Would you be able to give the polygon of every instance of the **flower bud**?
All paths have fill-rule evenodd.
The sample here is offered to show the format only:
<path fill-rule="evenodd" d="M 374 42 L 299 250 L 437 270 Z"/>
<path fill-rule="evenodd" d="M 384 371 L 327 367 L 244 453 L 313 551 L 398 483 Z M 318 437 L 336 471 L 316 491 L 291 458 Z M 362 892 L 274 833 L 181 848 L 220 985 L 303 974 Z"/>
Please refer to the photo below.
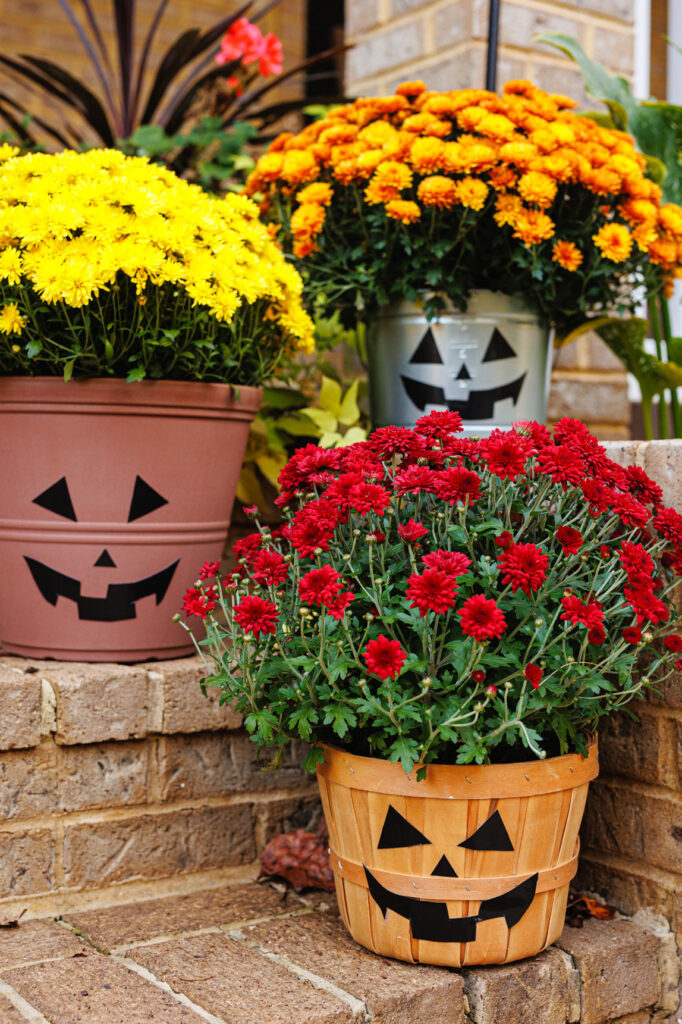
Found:
<path fill-rule="evenodd" d="M 353 536 L 357 536 L 356 537 L 361 535 L 361 530 L 360 530 L 356 528 L 353 531 Z"/>
<path fill-rule="evenodd" d="M 642 685 L 647 686 L 650 682 L 650 678 L 647 676 L 643 676 L 642 675 L 641 680 Z"/>
<path fill-rule="evenodd" d="M 575 659 L 574 656 L 570 655 L 567 658 L 567 663 L 569 664 L 573 664 L 575 663 Z"/>
<path fill-rule="evenodd" d="M 498 693 L 497 688 L 494 684 L 489 684 L 487 688 L 486 689 L 487 694 L 490 696 L 494 696 Z"/>
<path fill-rule="evenodd" d="M 511 689 L 512 688 L 512 684 L 509 680 L 505 682 L 504 686 L 507 691 Z"/>
<path fill-rule="evenodd" d="M 306 617 L 309 613 L 309 609 L 306 607 L 301 607 L 299 610 L 299 616 L 304 617 Z"/>
<path fill-rule="evenodd" d="M 483 711 L 484 706 L 483 705 L 480 701 L 476 703 L 475 708 L 474 710 L 479 713 Z"/>
<path fill-rule="evenodd" d="M 350 561 L 351 559 L 351 555 L 348 553 L 344 553 L 342 557 L 343 560 L 346 561 Z"/>
<path fill-rule="evenodd" d="M 538 617 L 534 621 L 535 626 L 538 628 L 545 624 L 543 619 Z"/>
<path fill-rule="evenodd" d="M 431 678 L 427 676 L 422 681 L 422 686 L 424 689 L 428 689 L 431 687 L 432 683 L 433 682 Z"/>
<path fill-rule="evenodd" d="M 647 643 L 651 643 L 654 639 L 654 635 L 650 632 L 645 632 L 642 637 L 643 640 Z"/>
<path fill-rule="evenodd" d="M 314 549 L 314 554 L 317 556 L 322 554 L 322 548 L 320 548 L 319 546 Z"/>
<path fill-rule="evenodd" d="M 176 623 L 181 621 L 181 613 L 177 613 L 172 617 L 172 621 Z"/>

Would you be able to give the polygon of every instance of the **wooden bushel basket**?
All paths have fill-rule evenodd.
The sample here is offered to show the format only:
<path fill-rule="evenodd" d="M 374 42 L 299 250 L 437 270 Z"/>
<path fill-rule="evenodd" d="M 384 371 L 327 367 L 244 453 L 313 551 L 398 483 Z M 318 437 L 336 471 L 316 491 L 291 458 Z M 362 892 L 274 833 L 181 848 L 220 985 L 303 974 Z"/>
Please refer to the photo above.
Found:
<path fill-rule="evenodd" d="M 353 939 L 375 953 L 404 960 L 452 967 L 504 963 L 535 955 L 556 940 L 562 931 L 570 882 L 576 873 L 579 847 L 578 834 L 590 782 L 599 772 L 596 739 L 585 758 L 576 754 L 539 761 L 487 766 L 428 765 L 426 780 L 419 782 L 397 765 L 324 747 L 325 760 L 316 770 L 330 838 L 330 855 L 342 917 Z"/>

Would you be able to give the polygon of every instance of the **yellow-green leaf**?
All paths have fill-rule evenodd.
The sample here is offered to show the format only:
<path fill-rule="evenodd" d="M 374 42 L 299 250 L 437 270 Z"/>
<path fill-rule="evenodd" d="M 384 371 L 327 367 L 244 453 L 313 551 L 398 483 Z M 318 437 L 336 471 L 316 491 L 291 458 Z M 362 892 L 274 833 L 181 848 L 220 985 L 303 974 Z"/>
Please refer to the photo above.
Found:
<path fill-rule="evenodd" d="M 337 417 L 326 409 L 314 407 L 307 407 L 300 412 L 318 426 L 321 432 L 334 432 L 337 428 Z"/>
<path fill-rule="evenodd" d="M 338 382 L 329 377 L 323 375 L 320 391 L 317 403 L 320 408 L 332 414 L 336 421 L 339 417 L 341 404 L 342 390 Z"/>
<path fill-rule="evenodd" d="M 367 431 L 357 425 L 349 429 L 337 444 L 337 447 L 343 447 L 366 440 L 367 436 Z"/>
<path fill-rule="evenodd" d="M 263 475 L 273 487 L 277 488 L 279 476 L 281 471 L 288 461 L 286 455 L 277 455 L 268 454 L 258 457 L 255 461 L 257 467 Z"/>
<path fill-rule="evenodd" d="M 279 429 L 285 431 L 294 436 L 319 436 L 319 430 L 310 417 L 304 414 L 303 410 L 299 413 L 293 414 L 286 416 L 280 417 L 277 422 Z"/>
<path fill-rule="evenodd" d="M 349 426 L 356 423 L 360 416 L 360 411 L 357 402 L 357 397 L 359 384 L 359 380 L 355 379 L 349 386 L 341 403 L 338 415 L 338 421 L 345 426 Z"/>
<path fill-rule="evenodd" d="M 260 508 L 264 508 L 266 503 L 265 498 L 260 483 L 252 466 L 248 465 L 242 468 L 236 492 L 236 497 L 238 501 L 247 506 L 255 504 Z"/>
<path fill-rule="evenodd" d="M 342 442 L 342 436 L 337 432 L 328 432 L 321 435 L 318 442 L 321 448 L 331 448 L 341 446 Z"/>

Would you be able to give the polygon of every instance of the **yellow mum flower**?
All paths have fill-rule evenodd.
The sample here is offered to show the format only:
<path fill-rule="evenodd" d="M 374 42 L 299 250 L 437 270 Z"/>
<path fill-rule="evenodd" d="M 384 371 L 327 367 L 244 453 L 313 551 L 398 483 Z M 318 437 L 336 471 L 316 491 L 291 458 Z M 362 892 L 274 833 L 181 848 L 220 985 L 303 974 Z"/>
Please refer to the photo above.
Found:
<path fill-rule="evenodd" d="M 682 209 L 675 204 L 669 203 L 660 207 L 659 214 L 659 222 L 662 228 L 674 236 L 678 240 L 682 235 Z"/>
<path fill-rule="evenodd" d="M 580 251 L 574 243 L 567 241 L 558 240 L 554 245 L 552 251 L 552 260 L 558 263 L 564 268 L 570 271 L 576 271 L 583 261 L 583 257 Z"/>
<path fill-rule="evenodd" d="M 10 285 L 15 285 L 19 284 L 21 280 L 22 268 L 21 254 L 19 250 L 13 247 L 8 247 L 4 251 L 0 251 L 0 280 L 7 280 Z"/>
<path fill-rule="evenodd" d="M 513 237 L 522 241 L 527 247 L 536 244 L 551 237 L 554 233 L 555 227 L 554 223 L 549 216 L 538 210 L 521 209 L 515 219 Z"/>
<path fill-rule="evenodd" d="M 428 174 L 443 167 L 444 144 L 441 139 L 433 137 L 419 137 L 411 144 L 409 158 L 412 165 L 419 174 Z"/>
<path fill-rule="evenodd" d="M 558 185 L 548 176 L 538 171 L 528 171 L 519 179 L 517 187 L 519 193 L 523 200 L 543 208 L 551 205 L 556 195 Z"/>
<path fill-rule="evenodd" d="M 319 168 L 317 160 L 311 152 L 304 150 L 293 150 L 285 153 L 280 174 L 281 178 L 290 185 L 297 185 L 312 180 L 319 175 Z"/>
<path fill-rule="evenodd" d="M 0 312 L 0 333 L 6 334 L 21 333 L 26 324 L 26 319 L 19 314 L 17 303 L 5 304 Z"/>
<path fill-rule="evenodd" d="M 328 206 L 333 198 L 333 189 L 329 184 L 322 182 L 315 182 L 302 190 L 296 194 L 297 201 L 302 204 L 309 203 L 313 203 Z"/>
<path fill-rule="evenodd" d="M 484 206 L 489 190 L 488 186 L 480 180 L 472 177 L 466 177 L 455 184 L 455 189 L 457 201 L 468 208 L 478 211 Z"/>
<path fill-rule="evenodd" d="M 495 205 L 494 221 L 501 227 L 505 225 L 514 225 L 518 215 L 524 208 L 520 198 L 518 196 L 509 194 L 504 194 L 497 197 Z"/>
<path fill-rule="evenodd" d="M 396 129 L 393 125 L 386 121 L 373 121 L 361 129 L 358 135 L 358 139 L 363 141 L 373 148 L 379 148 L 396 135 Z"/>
<path fill-rule="evenodd" d="M 418 220 L 421 215 L 421 210 L 415 202 L 396 199 L 390 201 L 386 204 L 385 209 L 387 216 L 400 221 L 404 224 L 410 224 Z"/>
<path fill-rule="evenodd" d="M 596 234 L 592 235 L 592 239 L 601 252 L 603 257 L 617 263 L 622 262 L 628 258 L 632 249 L 633 241 L 631 234 L 624 225 L 610 223 L 602 226 Z"/>
<path fill-rule="evenodd" d="M 378 166 L 365 192 L 365 197 L 369 203 L 384 203 L 399 197 L 400 191 L 410 187 L 412 180 L 412 173 L 409 167 L 400 162 L 387 160 Z"/>
<path fill-rule="evenodd" d="M 423 179 L 420 183 L 417 190 L 417 196 L 424 206 L 432 206 L 442 209 L 450 209 L 457 201 L 456 183 L 446 176 L 434 175 Z"/>
<path fill-rule="evenodd" d="M 7 143 L 0 144 L 0 162 L 3 162 L 16 156 L 20 153 L 20 149 Z"/>
<path fill-rule="evenodd" d="M 481 134 L 494 139 L 505 140 L 510 140 L 515 137 L 516 131 L 516 126 L 509 118 L 502 114 L 493 113 L 489 113 L 479 120 L 476 126 L 476 130 Z"/>

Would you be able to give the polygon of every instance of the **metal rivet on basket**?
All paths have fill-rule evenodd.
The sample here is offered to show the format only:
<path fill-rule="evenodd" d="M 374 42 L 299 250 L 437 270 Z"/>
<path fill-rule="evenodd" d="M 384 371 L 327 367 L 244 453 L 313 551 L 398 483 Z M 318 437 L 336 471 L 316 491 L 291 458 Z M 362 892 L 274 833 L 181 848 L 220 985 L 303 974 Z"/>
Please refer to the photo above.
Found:
<path fill-rule="evenodd" d="M 471 783 L 471 781 L 469 777 L 467 776 L 465 776 L 466 780 L 470 785 Z"/>
<path fill-rule="evenodd" d="M 470 892 L 470 887 L 465 882 L 465 888 L 467 892 Z"/>
<path fill-rule="evenodd" d="M 354 768 L 351 766 L 349 766 L 351 773 L 355 774 Z"/>
<path fill-rule="evenodd" d="M 419 889 L 418 888 L 417 884 L 413 881 L 412 880 L 412 884 L 415 889 Z"/>
<path fill-rule="evenodd" d="M 342 870 L 343 870 L 343 866 L 341 861 L 339 859 L 338 861 L 339 869 Z"/>
<path fill-rule="evenodd" d="M 530 781 L 529 777 L 525 772 L 524 774 L 524 778 L 528 781 Z"/>
<path fill-rule="evenodd" d="M 558 875 L 555 873 L 553 873 L 553 877 L 557 880 L 558 880 Z"/>
<path fill-rule="evenodd" d="M 569 766 L 569 771 L 572 773 L 574 773 L 574 769 L 573 766 Z"/>

